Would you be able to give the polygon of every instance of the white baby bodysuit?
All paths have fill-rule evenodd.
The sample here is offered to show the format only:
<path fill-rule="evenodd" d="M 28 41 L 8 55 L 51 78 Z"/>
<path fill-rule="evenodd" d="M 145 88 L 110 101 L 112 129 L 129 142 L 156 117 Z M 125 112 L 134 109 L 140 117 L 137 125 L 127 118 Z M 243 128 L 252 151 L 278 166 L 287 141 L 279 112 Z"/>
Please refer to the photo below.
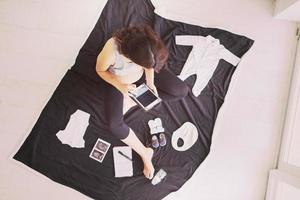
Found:
<path fill-rule="evenodd" d="M 67 144 L 74 148 L 84 148 L 85 144 L 83 137 L 87 127 L 89 124 L 89 120 L 90 114 L 80 110 L 76 110 L 76 112 L 71 115 L 68 123 L 65 129 L 64 130 L 60 130 L 56 135 L 58 139 L 63 143 L 61 144 Z"/>
<path fill-rule="evenodd" d="M 175 35 L 175 41 L 177 45 L 180 45 L 193 46 L 193 47 L 185 63 L 181 72 L 178 76 L 181 80 L 186 80 L 190 75 L 196 74 L 196 80 L 194 85 L 192 91 L 195 96 L 199 96 L 201 92 L 206 86 L 213 74 L 218 64 L 220 59 L 223 59 L 235 66 L 240 62 L 240 59 L 228 50 L 222 45 L 220 43 L 219 39 L 215 39 L 215 38 L 209 35 L 207 37 L 195 35 Z"/>

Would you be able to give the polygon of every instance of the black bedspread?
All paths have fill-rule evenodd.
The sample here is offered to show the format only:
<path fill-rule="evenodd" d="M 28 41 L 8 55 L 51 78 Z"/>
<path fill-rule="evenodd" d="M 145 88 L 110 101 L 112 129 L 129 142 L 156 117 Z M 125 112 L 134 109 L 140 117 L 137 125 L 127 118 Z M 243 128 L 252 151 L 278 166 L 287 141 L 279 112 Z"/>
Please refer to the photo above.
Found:
<path fill-rule="evenodd" d="M 240 59 L 250 48 L 254 41 L 246 37 L 216 28 L 207 28 L 166 19 L 154 13 L 154 7 L 150 0 L 109 0 L 105 6 L 98 21 L 80 51 L 73 66 L 66 73 L 42 111 L 37 121 L 23 144 L 13 158 L 57 182 L 75 189 L 84 194 L 94 199 L 109 200 L 116 200 L 161 199 L 170 193 L 176 191 L 191 177 L 198 166 L 203 162 L 210 150 L 212 134 L 218 111 L 222 105 L 233 74 L 237 67 L 221 58 L 208 83 L 198 96 L 193 94 L 190 89 L 188 96 L 181 100 L 169 103 L 164 102 L 147 113 L 137 106 L 130 109 L 124 116 L 124 120 L 134 131 L 142 142 L 146 144 L 150 137 L 148 121 L 157 117 L 162 119 L 168 142 L 167 146 L 156 149 L 154 154 L 153 161 L 156 170 L 163 168 L 167 173 L 166 179 L 158 186 L 153 186 L 150 181 L 143 176 L 143 164 L 139 156 L 135 152 L 133 156 L 134 164 L 134 177 L 115 178 L 114 174 L 112 146 L 126 145 L 120 141 L 114 138 L 107 127 L 104 111 L 105 104 L 109 102 L 103 102 L 103 80 L 97 75 L 95 68 L 97 56 L 103 47 L 106 41 L 116 29 L 133 24 L 146 23 L 150 24 L 161 37 L 171 52 L 166 67 L 179 76 L 193 46 L 175 45 L 175 35 L 182 35 L 211 36 L 219 40 L 222 45 Z M 78 109 L 90 114 L 89 124 L 83 137 L 85 144 L 85 148 L 74 148 L 62 143 L 56 136 L 57 132 L 65 129 L 71 116 Z M 186 122 L 192 122 L 197 128 L 199 136 L 195 144 L 186 151 L 176 151 L 170 144 L 172 133 Z M 102 164 L 88 157 L 98 137 L 112 144 Z M 185 80 L 191 90 L 195 82 L 197 76 L 193 75 Z"/>

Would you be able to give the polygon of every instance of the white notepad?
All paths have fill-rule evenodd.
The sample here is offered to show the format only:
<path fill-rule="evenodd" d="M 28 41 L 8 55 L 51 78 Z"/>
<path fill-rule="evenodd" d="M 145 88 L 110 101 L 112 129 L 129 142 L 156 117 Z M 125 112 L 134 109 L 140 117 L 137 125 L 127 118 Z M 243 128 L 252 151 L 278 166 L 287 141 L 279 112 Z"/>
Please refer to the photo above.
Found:
<path fill-rule="evenodd" d="M 132 155 L 132 149 L 128 146 L 115 146 L 117 147 L 113 147 L 114 166 L 115 172 L 115 177 L 129 177 L 133 176 L 133 172 Z"/>

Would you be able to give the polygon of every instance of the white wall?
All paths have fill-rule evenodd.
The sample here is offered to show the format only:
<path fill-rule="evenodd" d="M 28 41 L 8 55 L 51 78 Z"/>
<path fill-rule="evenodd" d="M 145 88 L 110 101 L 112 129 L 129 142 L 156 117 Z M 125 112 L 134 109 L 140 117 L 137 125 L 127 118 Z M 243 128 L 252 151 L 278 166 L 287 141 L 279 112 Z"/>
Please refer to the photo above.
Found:
<path fill-rule="evenodd" d="M 298 40 L 298 46 L 297 51 L 295 57 L 295 63 L 293 71 L 293 75 L 291 84 L 287 111 L 284 125 L 282 141 L 280 148 L 280 153 L 279 155 L 277 169 L 270 172 L 269 179 L 267 194 L 267 200 L 286 200 L 284 199 L 293 200 L 300 199 L 300 134 L 300 67 L 300 43 Z"/>
<path fill-rule="evenodd" d="M 275 3 L 274 14 L 275 18 L 280 19 L 291 20 L 300 22 L 300 0 L 276 0 Z"/>
<path fill-rule="evenodd" d="M 286 172 L 281 170 L 271 170 L 270 175 L 270 177 L 268 186 L 268 190 L 266 200 L 299 200 L 300 198 L 300 178 L 298 177 L 293 176 Z"/>

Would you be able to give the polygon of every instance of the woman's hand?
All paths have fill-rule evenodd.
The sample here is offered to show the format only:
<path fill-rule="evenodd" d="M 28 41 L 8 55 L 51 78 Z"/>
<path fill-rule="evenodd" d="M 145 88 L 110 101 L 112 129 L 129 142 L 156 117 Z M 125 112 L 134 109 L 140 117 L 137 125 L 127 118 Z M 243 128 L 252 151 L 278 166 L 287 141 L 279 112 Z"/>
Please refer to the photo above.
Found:
<path fill-rule="evenodd" d="M 152 68 L 144 68 L 146 79 L 146 85 L 149 86 L 150 90 L 151 88 L 155 94 L 158 95 L 158 93 L 155 85 L 154 84 L 154 69 Z"/>
<path fill-rule="evenodd" d="M 130 84 L 118 83 L 116 87 L 125 97 L 125 95 L 127 96 L 129 91 L 131 91 L 135 89 L 136 87 L 136 85 L 134 84 Z"/>
<path fill-rule="evenodd" d="M 153 90 L 153 91 L 158 97 L 158 94 L 156 86 L 155 87 L 154 83 L 146 83 L 148 87 L 152 90 Z"/>

